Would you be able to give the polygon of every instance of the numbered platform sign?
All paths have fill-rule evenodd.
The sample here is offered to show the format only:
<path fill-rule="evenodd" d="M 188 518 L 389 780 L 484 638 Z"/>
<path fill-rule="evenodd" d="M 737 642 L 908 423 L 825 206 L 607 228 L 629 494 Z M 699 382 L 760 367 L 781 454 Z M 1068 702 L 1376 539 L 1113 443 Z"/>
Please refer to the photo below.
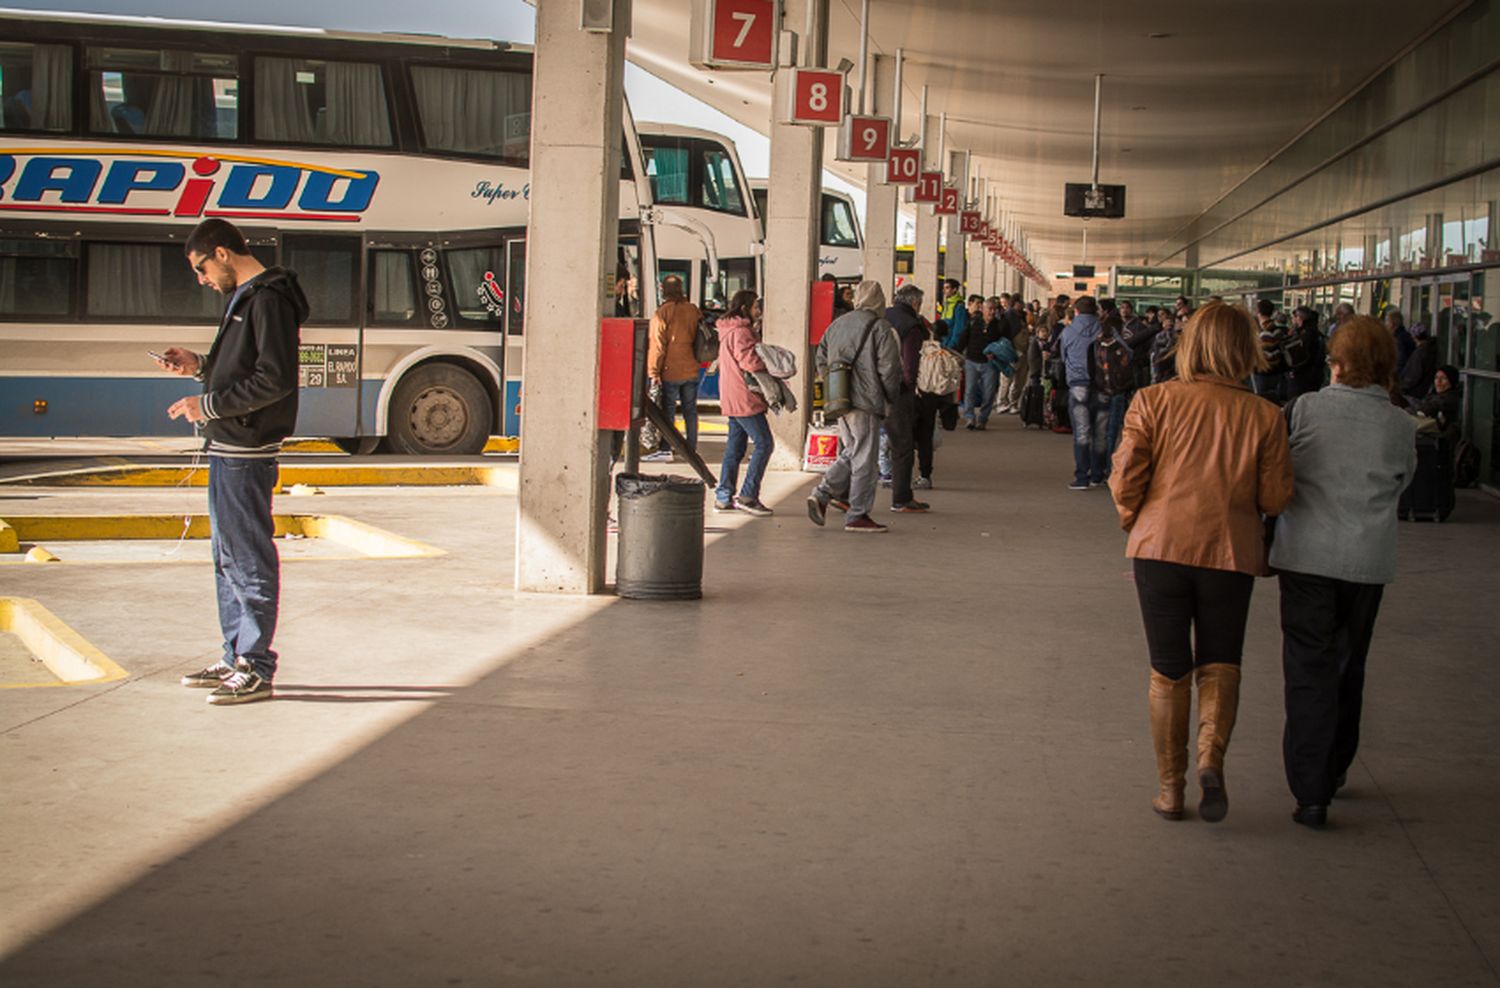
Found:
<path fill-rule="evenodd" d="M 780 3 L 775 0 L 694 0 L 691 14 L 689 61 L 696 67 L 703 69 L 732 70 L 770 70 L 775 67 L 780 23 Z"/>
<path fill-rule="evenodd" d="M 858 162 L 879 162 L 888 160 L 890 150 L 889 144 L 891 122 L 889 118 L 875 116 L 849 115 L 841 125 L 836 160 Z"/>
<path fill-rule="evenodd" d="M 960 233 L 966 235 L 977 237 L 981 229 L 981 214 L 977 211 L 965 210 L 960 213 Z"/>
<path fill-rule="evenodd" d="M 942 187 L 938 202 L 934 204 L 934 211 L 936 215 L 951 216 L 957 216 L 959 209 L 959 193 L 957 187 L 952 185 Z"/>
<path fill-rule="evenodd" d="M 938 171 L 924 172 L 920 174 L 913 196 L 913 202 L 935 204 L 939 202 L 943 186 L 943 174 Z"/>
<path fill-rule="evenodd" d="M 789 123 L 816 126 L 837 126 L 844 117 L 844 78 L 842 73 L 828 69 L 814 68 L 793 68 L 791 84 L 789 88 L 790 104 L 785 120 Z"/>
<path fill-rule="evenodd" d="M 887 171 L 886 184 L 915 186 L 919 180 L 921 152 L 919 148 L 904 148 L 896 147 L 891 149 L 887 161 Z"/>

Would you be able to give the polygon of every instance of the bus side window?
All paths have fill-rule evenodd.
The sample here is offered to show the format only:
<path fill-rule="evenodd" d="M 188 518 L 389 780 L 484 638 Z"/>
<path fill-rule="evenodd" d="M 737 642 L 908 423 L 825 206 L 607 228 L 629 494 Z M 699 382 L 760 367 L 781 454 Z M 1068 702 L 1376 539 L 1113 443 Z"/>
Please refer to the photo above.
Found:
<path fill-rule="evenodd" d="M 369 300 L 368 304 L 369 324 L 377 326 L 408 325 L 417 321 L 420 315 L 413 254 L 409 251 L 397 250 L 371 250 L 370 258 Z"/>
<path fill-rule="evenodd" d="M 141 243 L 90 243 L 86 245 L 86 303 L 88 316 L 149 320 L 217 321 L 223 300 L 210 288 L 200 285 L 179 244 Z"/>
<path fill-rule="evenodd" d="M 60 132 L 70 130 L 72 125 L 71 105 L 72 51 L 67 46 L 39 45 L 3 42 L 0 46 L 0 130 L 13 131 L 36 130 Z"/>
<path fill-rule="evenodd" d="M 77 265 L 74 244 L 65 242 L 37 242 L 14 240 L 0 240 L 0 320 L 15 321 L 28 318 L 64 318 L 73 314 Z"/>
<path fill-rule="evenodd" d="M 488 247 L 450 249 L 444 252 L 448 275 L 460 324 L 501 330 L 501 317 L 496 311 L 509 309 L 504 249 L 499 246 Z"/>
<path fill-rule="evenodd" d="M 238 59 L 237 55 L 183 51 L 112 48 L 90 48 L 87 53 L 91 133 L 235 140 L 238 136 Z"/>
<path fill-rule="evenodd" d="M 263 142 L 315 144 L 349 146 L 390 146 L 393 142 L 381 66 L 368 63 L 326 61 L 260 56 L 255 59 L 255 139 Z"/>
<path fill-rule="evenodd" d="M 305 325 L 351 325 L 355 322 L 358 281 L 360 242 L 359 237 L 345 237 L 287 234 L 283 248 L 284 264 L 298 275 L 300 284 L 309 302 L 310 313 Z"/>
<path fill-rule="evenodd" d="M 411 67 L 411 77 L 425 149 L 490 157 L 521 168 L 529 165 L 532 78 L 530 73 L 419 65 Z"/>

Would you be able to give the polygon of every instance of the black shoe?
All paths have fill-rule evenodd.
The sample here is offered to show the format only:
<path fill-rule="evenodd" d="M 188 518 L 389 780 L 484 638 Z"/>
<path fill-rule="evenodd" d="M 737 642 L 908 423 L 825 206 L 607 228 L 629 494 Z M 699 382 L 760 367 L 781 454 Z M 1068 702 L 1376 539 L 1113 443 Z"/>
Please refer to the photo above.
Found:
<path fill-rule="evenodd" d="M 1333 795 L 1337 798 L 1338 793 L 1347 785 L 1347 773 L 1342 773 L 1334 780 L 1334 790 Z"/>
<path fill-rule="evenodd" d="M 827 509 L 831 499 L 821 495 L 815 490 L 807 499 L 807 509 L 810 520 L 815 524 L 821 527 L 825 524 Z"/>
<path fill-rule="evenodd" d="M 1321 829 L 1326 826 L 1328 808 L 1326 804 L 1301 805 L 1299 804 L 1291 815 L 1294 822 L 1313 829 Z"/>
<path fill-rule="evenodd" d="M 1223 777 L 1221 773 L 1212 769 L 1208 769 L 1199 772 L 1198 778 L 1201 792 L 1199 807 L 1199 817 L 1206 822 L 1214 823 L 1221 822 L 1227 815 L 1228 806 Z"/>
<path fill-rule="evenodd" d="M 218 662 L 195 672 L 182 676 L 180 680 L 181 685 L 192 688 L 217 688 L 235 672 L 235 669 Z"/>
<path fill-rule="evenodd" d="M 208 696 L 208 703 L 214 705 L 234 705 L 271 699 L 273 695 L 272 683 L 252 671 L 241 669 L 231 675 Z"/>
<path fill-rule="evenodd" d="M 765 517 L 773 514 L 772 510 L 757 499 L 747 499 L 737 498 L 733 503 L 733 509 L 758 517 Z"/>
<path fill-rule="evenodd" d="M 930 511 L 930 504 L 917 500 L 913 500 L 899 504 L 892 504 L 891 511 L 895 513 L 924 513 Z"/>
<path fill-rule="evenodd" d="M 975 423 L 970 422 L 964 427 L 969 431 L 975 431 L 977 427 Z"/>

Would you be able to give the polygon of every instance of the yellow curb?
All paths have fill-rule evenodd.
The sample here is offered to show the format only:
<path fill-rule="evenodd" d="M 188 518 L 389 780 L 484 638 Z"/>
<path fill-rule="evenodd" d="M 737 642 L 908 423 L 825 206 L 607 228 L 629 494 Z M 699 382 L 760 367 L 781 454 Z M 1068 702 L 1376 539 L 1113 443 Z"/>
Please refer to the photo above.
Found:
<path fill-rule="evenodd" d="M 284 452 L 305 453 L 338 453 L 342 452 L 336 444 L 326 439 L 296 439 L 285 442 L 282 448 Z M 519 447 L 519 439 L 515 437 L 492 436 L 488 440 L 482 452 L 489 453 L 515 453 Z"/>
<path fill-rule="evenodd" d="M 489 486 L 509 494 L 518 493 L 518 468 L 515 464 L 427 466 L 416 464 L 390 465 L 304 465 L 283 463 L 279 468 L 278 493 L 297 485 L 312 487 L 415 486 Z M 23 485 L 57 487 L 202 488 L 207 486 L 207 469 L 202 467 L 136 467 L 128 465 L 86 469 L 53 475 L 28 477 L 14 482 Z M 7 551 L 4 531 L 0 533 L 0 552 Z"/>
<path fill-rule="evenodd" d="M 0 519 L 0 553 L 19 553 L 19 541 L 14 528 Z"/>
<path fill-rule="evenodd" d="M 37 601 L 29 598 L 0 597 L 0 631 L 14 634 L 30 652 L 42 661 L 58 681 L 0 684 L 0 689 L 49 687 L 110 682 L 126 678 L 128 673 L 65 624 Z"/>
<path fill-rule="evenodd" d="M 29 543 L 43 542 L 140 540 L 173 541 L 183 538 L 204 539 L 211 535 L 208 515 L 185 516 L 181 515 L 99 515 L 95 516 L 13 516 L 5 520 L 23 541 Z M 428 545 L 340 515 L 308 514 L 280 514 L 274 516 L 275 536 L 280 539 L 287 536 L 323 539 L 349 550 L 362 558 L 427 558 L 445 555 L 444 551 Z M 25 562 L 55 561 L 80 566 L 84 561 L 67 562 L 38 545 L 25 556 Z M 101 561 L 96 563 L 157 562 L 161 560 Z M 0 565 L 11 565 L 19 561 L 0 560 Z"/>

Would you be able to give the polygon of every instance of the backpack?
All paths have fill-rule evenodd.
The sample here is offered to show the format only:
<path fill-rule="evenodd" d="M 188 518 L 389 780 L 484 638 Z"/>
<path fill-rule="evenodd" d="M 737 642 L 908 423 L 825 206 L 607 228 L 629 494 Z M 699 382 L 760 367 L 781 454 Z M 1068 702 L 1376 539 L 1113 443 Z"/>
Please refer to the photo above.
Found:
<path fill-rule="evenodd" d="M 1288 370 L 1297 370 L 1305 366 L 1312 358 L 1312 347 L 1307 337 L 1306 329 L 1289 334 L 1281 344 L 1281 356 L 1284 367 Z"/>
<path fill-rule="evenodd" d="M 694 336 L 693 343 L 694 359 L 700 364 L 712 364 L 718 359 L 720 346 L 719 334 L 714 321 L 704 317 L 699 323 Z"/>
<path fill-rule="evenodd" d="M 867 324 L 852 358 L 848 361 L 836 361 L 829 364 L 826 375 L 824 390 L 825 395 L 823 413 L 826 421 L 834 421 L 854 409 L 853 399 L 854 369 L 879 320 L 879 316 L 873 316 Z"/>
<path fill-rule="evenodd" d="M 944 348 L 938 341 L 930 339 L 922 343 L 919 359 L 916 386 L 918 394 L 941 395 L 951 395 L 956 391 L 961 380 L 963 369 L 962 359 L 956 352 Z"/>
<path fill-rule="evenodd" d="M 1157 384 L 1174 379 L 1176 375 L 1175 360 L 1178 331 L 1174 329 L 1161 331 L 1153 341 L 1150 353 L 1152 369 L 1152 383 Z"/>
<path fill-rule="evenodd" d="M 1456 487 L 1465 488 L 1477 486 L 1480 478 L 1481 456 L 1477 447 L 1469 440 L 1460 440 L 1455 449 L 1454 483 Z"/>
<path fill-rule="evenodd" d="M 1093 346 L 1093 356 L 1096 380 L 1102 393 L 1109 395 L 1125 394 L 1135 387 L 1135 372 L 1132 349 L 1118 335 L 1100 336 Z"/>

